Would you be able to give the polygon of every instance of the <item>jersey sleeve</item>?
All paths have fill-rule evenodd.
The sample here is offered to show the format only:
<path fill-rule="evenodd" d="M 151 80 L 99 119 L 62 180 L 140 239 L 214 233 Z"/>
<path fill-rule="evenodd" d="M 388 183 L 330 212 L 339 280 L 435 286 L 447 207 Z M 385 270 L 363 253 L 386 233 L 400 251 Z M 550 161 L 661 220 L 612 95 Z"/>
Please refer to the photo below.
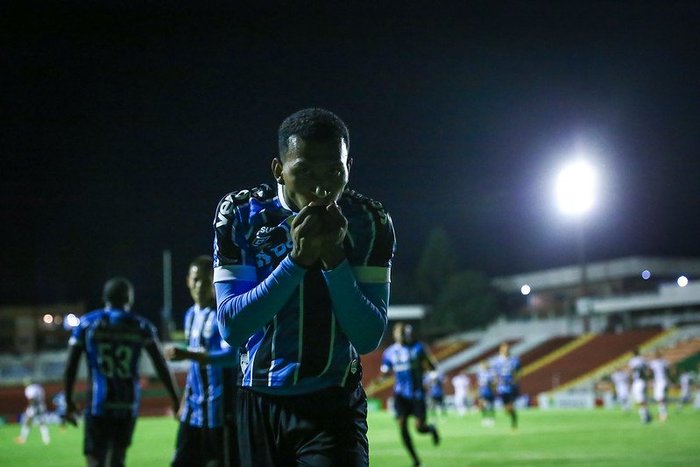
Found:
<path fill-rule="evenodd" d="M 253 255 L 248 255 L 245 235 L 247 228 L 247 220 L 245 214 L 246 207 L 248 207 L 251 194 L 250 190 L 235 191 L 224 196 L 217 205 L 215 218 L 213 222 L 214 230 L 213 258 L 214 264 L 214 282 L 231 281 L 236 280 L 255 284 L 257 276 Z"/>
<path fill-rule="evenodd" d="M 367 230 L 368 240 L 365 248 L 361 252 L 362 256 L 352 261 L 354 274 L 358 282 L 371 284 L 382 283 L 389 283 L 392 262 L 396 246 L 395 233 L 391 216 L 386 211 L 381 203 L 377 201 L 366 199 L 364 209 L 369 221 Z"/>

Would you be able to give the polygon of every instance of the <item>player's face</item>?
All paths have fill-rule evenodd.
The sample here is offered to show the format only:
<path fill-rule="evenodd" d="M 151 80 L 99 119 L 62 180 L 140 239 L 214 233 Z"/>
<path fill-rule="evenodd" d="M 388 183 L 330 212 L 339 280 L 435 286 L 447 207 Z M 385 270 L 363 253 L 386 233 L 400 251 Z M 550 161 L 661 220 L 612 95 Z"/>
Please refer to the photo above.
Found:
<path fill-rule="evenodd" d="M 213 280 L 213 272 L 210 270 L 196 266 L 191 266 L 188 273 L 187 280 L 187 285 L 194 303 L 200 306 L 207 306 L 212 302 L 214 297 Z"/>
<path fill-rule="evenodd" d="M 499 350 L 501 355 L 506 356 L 508 356 L 510 351 L 509 346 L 509 345 L 504 343 L 503 345 L 502 343 Z"/>
<path fill-rule="evenodd" d="M 324 204 L 329 204 L 338 200 L 348 182 L 349 172 L 352 160 L 348 156 L 347 146 L 344 140 L 326 141 L 308 141 L 294 135 L 289 138 L 288 151 L 283 161 L 275 158 L 272 163 L 272 169 L 275 179 L 283 186 L 287 201 L 298 210 L 313 202 L 320 202 Z"/>
<path fill-rule="evenodd" d="M 393 337 L 396 343 L 403 343 L 404 339 L 403 328 L 403 326 L 398 325 L 393 328 Z"/>

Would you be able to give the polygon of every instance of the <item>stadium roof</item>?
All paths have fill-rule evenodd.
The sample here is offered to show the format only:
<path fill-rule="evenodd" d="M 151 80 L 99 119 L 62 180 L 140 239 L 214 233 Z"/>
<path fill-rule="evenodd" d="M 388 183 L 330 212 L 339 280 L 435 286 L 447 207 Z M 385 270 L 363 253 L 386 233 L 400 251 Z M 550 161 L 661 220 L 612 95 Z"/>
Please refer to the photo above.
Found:
<path fill-rule="evenodd" d="M 700 275 L 700 258 L 664 258 L 642 257 L 628 257 L 601 262 L 588 262 L 586 269 L 588 282 L 606 281 L 626 278 L 637 277 L 645 270 L 651 271 L 652 277 L 671 277 L 681 275 Z M 507 293 L 519 293 L 522 286 L 526 284 L 534 289 L 542 290 L 576 286 L 581 282 L 581 269 L 578 264 L 564 267 L 497 277 L 491 281 L 494 286 Z"/>
<path fill-rule="evenodd" d="M 643 293 L 620 297 L 596 298 L 585 297 L 577 300 L 576 306 L 578 314 L 582 315 L 588 312 L 596 314 L 603 314 L 623 312 L 628 312 L 686 307 L 694 307 L 700 304 L 700 283 L 693 283 L 681 288 L 676 284 L 663 284 L 655 293 Z"/>

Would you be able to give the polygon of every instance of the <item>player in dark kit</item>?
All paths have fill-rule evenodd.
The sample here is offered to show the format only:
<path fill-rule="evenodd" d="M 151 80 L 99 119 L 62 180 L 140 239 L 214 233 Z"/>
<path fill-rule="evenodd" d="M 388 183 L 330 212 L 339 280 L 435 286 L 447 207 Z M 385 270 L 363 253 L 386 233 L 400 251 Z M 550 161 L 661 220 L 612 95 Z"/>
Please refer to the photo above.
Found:
<path fill-rule="evenodd" d="M 139 362 L 142 348 L 146 350 L 172 401 L 172 409 L 177 412 L 179 403 L 175 383 L 162 354 L 155 328 L 150 321 L 130 311 L 134 296 L 132 283 L 123 278 L 113 278 L 106 282 L 103 293 L 106 308 L 93 311 L 82 317 L 79 325 L 74 330 L 69 342 L 69 356 L 64 378 L 64 388 L 67 406 L 67 419 L 75 424 L 76 408 L 73 398 L 73 390 L 81 353 L 86 353 L 89 381 L 85 412 L 84 451 L 88 466 L 123 466 L 127 449 L 131 442 L 140 403 Z"/>
<path fill-rule="evenodd" d="M 392 370 L 395 378 L 394 391 L 394 407 L 403 443 L 417 467 L 421 463 L 415 449 L 408 428 L 408 417 L 413 415 L 416 419 L 416 430 L 422 434 L 431 434 L 435 445 L 439 444 L 439 435 L 435 426 L 426 422 L 426 396 L 423 384 L 423 374 L 426 369 L 436 370 L 437 363 L 428 350 L 421 342 L 414 341 L 412 333 L 412 326 L 402 323 L 398 323 L 394 326 L 393 333 L 395 343 L 384 351 L 382 358 L 381 372 L 386 375 Z"/>
<path fill-rule="evenodd" d="M 496 387 L 498 396 L 501 400 L 507 413 L 511 419 L 511 430 L 517 430 L 517 413 L 515 407 L 515 403 L 519 395 L 519 388 L 517 382 L 517 374 L 521 369 L 519 357 L 510 354 L 510 344 L 504 341 L 499 348 L 499 355 L 493 358 L 491 365 L 496 377 Z"/>
<path fill-rule="evenodd" d="M 376 349 L 386 328 L 391 263 L 395 241 L 391 219 L 381 204 L 346 188 L 352 159 L 348 157 L 349 137 L 345 124 L 333 113 L 320 109 L 305 109 L 285 118 L 278 132 L 279 155 L 272 160 L 272 173 L 277 183 L 276 191 L 265 185 L 228 194 L 219 203 L 215 219 L 214 272 L 220 333 L 231 346 L 243 345 L 240 361 L 242 376 L 238 393 L 238 429 L 242 465 L 276 466 L 281 465 L 368 466 L 367 401 L 361 382 L 360 354 Z"/>
<path fill-rule="evenodd" d="M 171 465 L 192 467 L 201 466 L 213 467 L 227 465 L 238 465 L 237 452 L 230 431 L 235 431 L 232 410 L 224 410 L 225 396 L 234 397 L 226 393 L 227 385 L 235 385 L 233 367 L 238 364 L 236 351 L 221 339 L 216 320 L 216 305 L 213 286 L 213 262 L 210 256 L 201 256 L 192 261 L 188 270 L 187 285 L 194 303 L 185 314 L 185 334 L 188 348 L 170 347 L 165 350 L 166 359 L 175 360 L 190 359 L 191 363 L 184 392 L 175 454 Z"/>

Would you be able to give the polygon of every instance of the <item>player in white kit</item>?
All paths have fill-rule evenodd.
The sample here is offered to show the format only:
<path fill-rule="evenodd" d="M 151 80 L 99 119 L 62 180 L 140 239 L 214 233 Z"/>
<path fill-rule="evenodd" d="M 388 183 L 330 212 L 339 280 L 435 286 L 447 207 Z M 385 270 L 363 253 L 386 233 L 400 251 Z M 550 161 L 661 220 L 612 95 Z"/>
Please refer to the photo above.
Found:
<path fill-rule="evenodd" d="M 630 393 L 629 374 L 624 368 L 620 368 L 611 374 L 611 379 L 615 389 L 615 398 L 620 407 L 626 410 L 630 410 Z"/>
<path fill-rule="evenodd" d="M 39 423 L 39 427 L 43 443 L 47 445 L 50 443 L 50 439 L 48 427 L 46 423 L 46 412 L 45 393 L 43 387 L 38 384 L 28 384 L 25 388 L 25 396 L 28 402 L 27 408 L 25 410 L 22 418 L 20 435 L 14 441 L 19 444 L 25 444 L 33 423 L 35 419 Z"/>
<path fill-rule="evenodd" d="M 646 360 L 640 354 L 639 349 L 634 349 L 634 356 L 628 361 L 628 367 L 632 375 L 632 385 L 631 389 L 633 401 L 638 405 L 639 415 L 642 423 L 649 423 L 651 419 L 648 407 L 646 389 L 648 374 L 648 368 Z"/>
<path fill-rule="evenodd" d="M 468 394 L 470 385 L 469 376 L 463 371 L 453 377 L 451 381 L 454 389 L 454 401 L 455 407 L 459 415 L 463 416 L 466 414 L 468 398 Z"/>
<path fill-rule="evenodd" d="M 653 376 L 653 396 L 658 406 L 658 412 L 660 422 L 665 422 L 668 416 L 666 404 L 667 393 L 669 384 L 670 369 L 668 361 L 663 358 L 660 351 L 658 349 L 655 353 L 655 358 L 649 362 L 649 368 L 651 369 Z"/>

